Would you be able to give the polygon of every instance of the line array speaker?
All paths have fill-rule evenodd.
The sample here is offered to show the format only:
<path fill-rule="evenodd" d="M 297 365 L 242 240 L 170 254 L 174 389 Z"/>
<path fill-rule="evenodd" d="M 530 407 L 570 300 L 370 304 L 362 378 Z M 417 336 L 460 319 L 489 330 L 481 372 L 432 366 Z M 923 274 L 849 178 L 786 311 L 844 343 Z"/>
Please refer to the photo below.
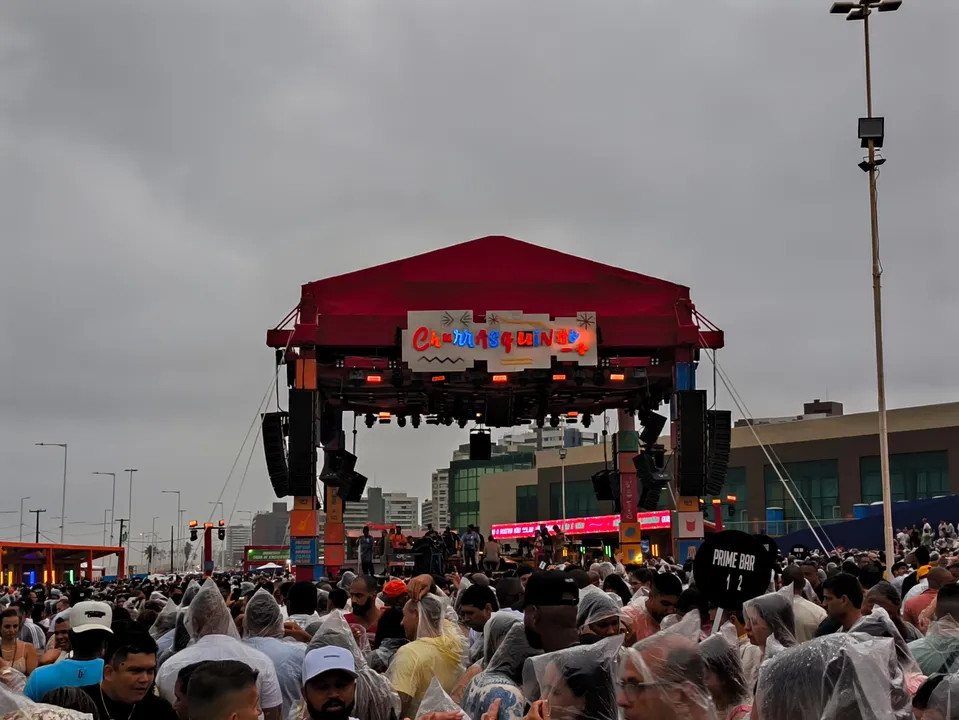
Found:
<path fill-rule="evenodd" d="M 289 389 L 289 494 L 295 496 L 313 496 L 316 492 L 317 437 L 316 430 L 316 403 L 317 393 L 311 390 Z"/>
<path fill-rule="evenodd" d="M 702 496 L 705 487 L 707 464 L 706 396 L 705 390 L 689 390 L 677 392 L 677 446 L 676 450 L 677 466 L 676 477 L 679 496 Z"/>
<path fill-rule="evenodd" d="M 284 438 L 287 432 L 287 414 L 282 412 L 270 412 L 262 414 L 261 427 L 261 432 L 266 464 L 272 487 L 277 498 L 283 498 L 289 495 L 289 474 L 287 462 L 287 457 Z"/>
<path fill-rule="evenodd" d="M 730 411 L 724 410 L 712 410 L 707 412 L 708 460 L 707 466 L 708 472 L 705 488 L 708 495 L 719 496 L 722 492 L 727 472 L 730 456 L 732 420 Z"/>

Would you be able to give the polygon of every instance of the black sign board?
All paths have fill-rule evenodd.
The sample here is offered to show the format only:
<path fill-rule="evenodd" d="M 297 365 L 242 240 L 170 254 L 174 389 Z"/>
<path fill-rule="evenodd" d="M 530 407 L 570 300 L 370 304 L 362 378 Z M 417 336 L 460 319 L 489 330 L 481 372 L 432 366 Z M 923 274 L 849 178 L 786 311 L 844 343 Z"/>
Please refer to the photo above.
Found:
<path fill-rule="evenodd" d="M 778 559 L 778 555 L 779 551 L 778 546 L 774 539 L 765 534 L 755 534 L 753 537 L 760 542 L 761 545 L 769 552 L 771 557 L 775 563 Z"/>
<path fill-rule="evenodd" d="M 806 545 L 796 544 L 791 547 L 790 551 L 790 555 L 799 560 L 804 560 L 810 556 L 810 550 Z"/>
<path fill-rule="evenodd" d="M 721 608 L 732 608 L 764 593 L 768 588 L 773 565 L 773 558 L 763 545 L 753 536 L 741 531 L 728 530 L 707 537 L 697 552 L 693 567 L 693 572 L 696 586 L 708 600 Z"/>

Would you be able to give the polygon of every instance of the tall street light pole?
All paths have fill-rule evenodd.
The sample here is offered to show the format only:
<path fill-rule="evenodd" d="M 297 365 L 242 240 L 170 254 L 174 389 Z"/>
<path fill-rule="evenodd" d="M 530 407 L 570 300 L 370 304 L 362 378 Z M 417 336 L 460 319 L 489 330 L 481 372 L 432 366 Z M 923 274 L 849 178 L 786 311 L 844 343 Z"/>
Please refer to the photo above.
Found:
<path fill-rule="evenodd" d="M 110 508 L 105 508 L 104 511 L 103 534 L 103 545 L 106 546 L 106 530 L 108 522 L 107 518 L 107 514 L 110 512 Z M 111 537 L 112 535 L 112 528 L 111 530 Z M 112 520 L 110 524 L 112 525 Z M 112 539 L 111 544 L 112 546 Z"/>
<path fill-rule="evenodd" d="M 209 504 L 216 506 L 220 506 L 221 512 L 221 517 L 225 510 L 224 506 L 222 501 L 218 501 L 214 502 L 210 501 Z M 221 540 L 219 551 L 219 557 L 220 561 L 219 564 L 222 570 L 223 560 L 223 543 Z M 210 536 L 212 541 L 212 532 Z"/>
<path fill-rule="evenodd" d="M 116 472 L 105 472 L 95 471 L 91 474 L 98 475 L 108 475 L 112 477 L 112 491 L 110 511 L 110 541 L 112 546 L 114 537 L 113 532 L 113 528 L 115 516 L 116 483 Z"/>
<path fill-rule="evenodd" d="M 160 494 L 175 494 L 177 497 L 177 510 L 175 536 L 175 545 L 179 550 L 180 544 L 180 528 L 181 524 L 180 519 L 181 491 L 167 490 L 162 490 Z"/>
<path fill-rule="evenodd" d="M 24 501 L 27 499 L 31 499 L 29 495 L 20 499 L 20 526 L 19 541 L 23 543 L 23 525 Z"/>
<path fill-rule="evenodd" d="M 47 443 L 41 442 L 34 445 L 44 447 L 59 447 L 63 449 L 64 453 L 63 475 L 62 496 L 60 535 L 60 545 L 64 544 L 65 518 L 66 487 L 67 477 L 67 463 L 68 443 Z"/>
<path fill-rule="evenodd" d="M 127 530 L 127 540 L 126 555 L 128 559 L 128 563 L 132 562 L 131 548 L 132 512 L 133 473 L 139 471 L 135 468 L 128 468 L 123 471 L 129 473 L 129 488 L 128 507 Z"/>
<path fill-rule="evenodd" d="M 884 118 L 873 118 L 871 67 L 870 32 L 869 18 L 874 11 L 887 12 L 898 10 L 903 0 L 858 0 L 858 2 L 835 2 L 829 12 L 836 14 L 845 14 L 848 21 L 862 21 L 864 32 L 865 72 L 867 116 L 859 120 L 859 134 L 863 146 L 868 148 L 868 158 L 858 165 L 868 174 L 872 258 L 874 323 L 877 382 L 878 412 L 884 525 L 884 539 L 887 570 L 887 577 L 891 577 L 890 570 L 894 554 L 887 420 L 885 388 L 881 293 L 881 267 L 879 247 L 877 197 L 877 168 L 886 161 L 876 157 L 876 147 L 882 147 Z"/>

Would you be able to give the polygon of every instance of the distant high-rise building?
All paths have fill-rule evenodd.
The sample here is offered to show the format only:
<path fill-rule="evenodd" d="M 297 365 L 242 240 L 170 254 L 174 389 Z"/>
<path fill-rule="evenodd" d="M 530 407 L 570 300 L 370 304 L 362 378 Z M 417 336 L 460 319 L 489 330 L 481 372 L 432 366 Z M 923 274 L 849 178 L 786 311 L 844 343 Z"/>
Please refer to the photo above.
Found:
<path fill-rule="evenodd" d="M 432 475 L 431 486 L 431 514 L 429 519 L 424 515 L 422 521 L 424 526 L 431 522 L 436 530 L 441 531 L 449 524 L 449 468 L 437 469 Z"/>
<path fill-rule="evenodd" d="M 434 529 L 437 529 L 437 524 L 434 519 L 433 514 L 433 502 L 430 498 L 422 501 L 421 517 L 422 529 L 426 529 L 427 525 L 433 525 Z"/>
<path fill-rule="evenodd" d="M 252 531 L 250 525 L 233 525 L 227 527 L 225 541 L 226 546 L 225 550 L 226 554 L 225 563 L 230 566 L 237 566 L 242 565 L 243 560 L 244 546 L 252 544 Z"/>
<path fill-rule="evenodd" d="M 254 515 L 252 522 L 252 545 L 284 545 L 289 544 L 289 511 L 285 502 L 274 502 L 271 511 L 259 512 Z"/>
<path fill-rule="evenodd" d="M 417 529 L 419 525 L 419 499 L 404 493 L 383 493 L 383 498 L 385 505 L 385 524 L 401 525 L 403 529 Z"/>
<path fill-rule="evenodd" d="M 369 503 L 367 499 L 362 499 L 358 501 L 347 502 L 344 504 L 343 519 L 344 527 L 346 531 L 358 531 L 371 522 L 369 515 Z M 325 521 L 325 513 L 321 510 L 318 512 L 319 534 L 322 538 L 323 528 Z"/>

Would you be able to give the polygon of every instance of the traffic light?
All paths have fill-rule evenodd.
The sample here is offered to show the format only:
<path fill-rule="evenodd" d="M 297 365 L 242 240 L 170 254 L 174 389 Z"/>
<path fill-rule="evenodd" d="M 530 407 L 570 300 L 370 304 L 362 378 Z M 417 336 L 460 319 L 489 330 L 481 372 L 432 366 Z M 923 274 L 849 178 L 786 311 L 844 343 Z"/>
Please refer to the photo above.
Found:
<path fill-rule="evenodd" d="M 218 540 L 224 540 L 225 538 L 226 523 L 224 519 L 220 519 L 218 523 Z"/>
<path fill-rule="evenodd" d="M 196 542 L 198 538 L 198 521 L 194 520 L 190 520 L 189 523 L 190 534 L 190 538 L 191 542 Z"/>
<path fill-rule="evenodd" d="M 737 497 L 734 495 L 726 495 L 727 505 L 727 514 L 730 519 L 735 518 L 736 514 L 736 505 Z"/>

